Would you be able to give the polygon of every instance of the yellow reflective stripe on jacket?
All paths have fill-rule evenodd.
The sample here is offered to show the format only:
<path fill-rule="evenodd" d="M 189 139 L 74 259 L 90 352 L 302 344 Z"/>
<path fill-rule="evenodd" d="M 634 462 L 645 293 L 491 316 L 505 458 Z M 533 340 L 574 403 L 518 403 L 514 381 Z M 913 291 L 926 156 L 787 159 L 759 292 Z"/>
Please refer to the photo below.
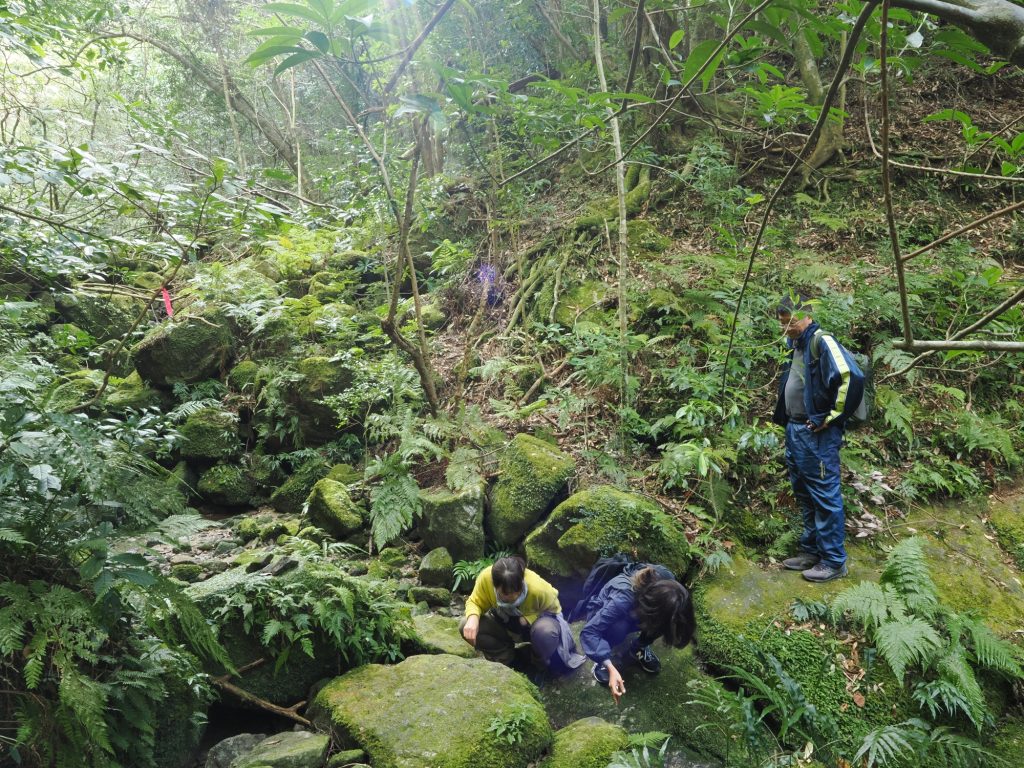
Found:
<path fill-rule="evenodd" d="M 825 342 L 841 376 L 842 381 L 837 393 L 836 400 L 832 410 L 826 419 L 826 423 L 832 421 L 842 415 L 845 407 L 851 376 L 851 372 L 844 355 L 836 340 L 827 334 L 821 334 L 821 340 Z"/>

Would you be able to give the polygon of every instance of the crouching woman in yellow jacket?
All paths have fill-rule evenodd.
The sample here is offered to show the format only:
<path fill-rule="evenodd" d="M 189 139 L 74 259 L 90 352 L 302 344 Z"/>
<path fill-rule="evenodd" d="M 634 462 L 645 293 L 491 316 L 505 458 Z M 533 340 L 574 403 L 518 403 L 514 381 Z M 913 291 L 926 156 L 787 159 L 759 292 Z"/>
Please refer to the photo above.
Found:
<path fill-rule="evenodd" d="M 484 654 L 488 660 L 510 665 L 514 661 L 516 643 L 529 641 L 536 657 L 553 671 L 562 672 L 577 668 L 586 658 L 576 652 L 570 629 L 562 615 L 557 590 L 537 574 L 527 569 L 522 557 L 504 557 L 479 574 L 465 608 L 465 616 L 460 625 L 460 632 L 466 641 Z"/>

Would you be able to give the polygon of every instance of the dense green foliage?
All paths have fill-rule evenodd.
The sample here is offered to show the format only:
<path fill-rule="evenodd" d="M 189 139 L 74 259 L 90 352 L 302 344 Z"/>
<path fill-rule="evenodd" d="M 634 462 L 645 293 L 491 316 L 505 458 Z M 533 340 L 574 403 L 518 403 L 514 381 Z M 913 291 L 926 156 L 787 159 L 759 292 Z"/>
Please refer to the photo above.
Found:
<path fill-rule="evenodd" d="M 648 525 L 695 578 L 731 565 L 730 551 L 776 559 L 794 546 L 793 506 L 782 464 L 781 432 L 767 421 L 783 356 L 773 309 L 781 293 L 812 292 L 817 320 L 872 365 L 876 412 L 867 428 L 846 434 L 844 489 L 851 529 L 874 535 L 916 503 L 977 495 L 1020 473 L 1024 451 L 1024 379 L 1019 352 L 949 349 L 917 356 L 901 339 L 951 339 L 960 332 L 994 343 L 1024 339 L 1020 286 L 1024 233 L 1019 216 L 949 234 L 1013 200 L 1024 170 L 1018 41 L 907 8 L 848 0 L 830 3 L 713 0 L 683 12 L 670 2 L 387 3 L 376 0 L 301 0 L 285 3 L 25 0 L 0 7 L 0 678 L 0 755 L 27 765 L 149 766 L 158 760 L 167 702 L 182 703 L 196 729 L 214 692 L 204 670 L 234 670 L 216 637 L 234 623 L 266 649 L 276 671 L 313 652 L 318 637 L 348 665 L 399 659 L 408 628 L 390 587 L 347 574 L 361 553 L 309 525 L 307 499 L 323 477 L 345 485 L 354 540 L 376 552 L 420 532 L 426 489 L 479 494 L 492 482 L 484 553 L 515 549 L 562 495 L 608 485 L 611 499 L 644 493 L 657 513 L 626 519 L 623 504 L 573 510 L 566 546 L 581 562 L 617 548 L 639 551 Z M 825 609 L 797 607 L 837 631 L 858 633 L 905 688 L 917 716 L 873 730 L 861 745 L 812 706 L 782 658 L 750 652 L 756 668 L 727 668 L 731 690 L 695 690 L 694 699 L 737 723 L 728 736 L 758 759 L 841 755 L 861 765 L 973 765 L 1005 704 L 989 691 L 1021 680 L 1019 651 L 976 616 L 942 605 L 913 538 L 894 546 L 880 581 L 850 586 Z M 202 615 L 170 574 L 206 577 L 196 562 L 161 568 L 155 550 L 208 527 L 195 511 L 234 512 L 270 503 L 284 518 L 236 524 L 249 549 L 280 544 L 271 568 L 292 557 L 313 582 L 279 580 L 256 567 Z M 884 139 L 896 171 L 892 228 L 880 200 L 877 155 Z M 557 478 L 503 450 L 515 433 L 541 457 L 559 455 Z M 820 115 L 829 118 L 776 201 L 772 194 Z M 845 50 L 852 58 L 842 89 L 826 113 L 826 89 Z M 473 579 L 492 556 L 454 563 L 456 586 Z M 619 754 L 620 764 L 657 764 L 657 746 Z M 490 733 L 514 745 L 519 722 L 512 711 Z M 896 257 L 917 252 L 901 286 L 893 275 Z M 888 97 L 896 120 L 882 132 L 876 104 Z M 1019 3 L 992 0 L 1015 30 Z M 369 574 L 394 577 L 398 564 L 373 561 Z M 883 29 L 890 82 L 882 93 Z"/>

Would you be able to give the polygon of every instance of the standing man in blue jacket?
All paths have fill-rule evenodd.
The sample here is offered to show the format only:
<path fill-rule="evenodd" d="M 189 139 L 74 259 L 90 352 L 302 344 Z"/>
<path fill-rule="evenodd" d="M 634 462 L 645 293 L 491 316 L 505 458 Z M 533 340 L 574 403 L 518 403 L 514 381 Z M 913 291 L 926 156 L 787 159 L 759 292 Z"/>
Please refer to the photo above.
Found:
<path fill-rule="evenodd" d="M 797 555 L 782 561 L 786 569 L 802 571 L 803 578 L 813 582 L 825 582 L 847 575 L 844 507 L 841 493 L 839 452 L 847 419 L 856 409 L 863 395 L 863 376 L 850 361 L 846 352 L 832 336 L 823 332 L 812 317 L 809 298 L 784 296 L 777 309 L 777 316 L 786 336 L 790 355 L 781 378 L 773 421 L 785 427 L 785 459 L 794 493 L 802 511 L 803 526 Z"/>

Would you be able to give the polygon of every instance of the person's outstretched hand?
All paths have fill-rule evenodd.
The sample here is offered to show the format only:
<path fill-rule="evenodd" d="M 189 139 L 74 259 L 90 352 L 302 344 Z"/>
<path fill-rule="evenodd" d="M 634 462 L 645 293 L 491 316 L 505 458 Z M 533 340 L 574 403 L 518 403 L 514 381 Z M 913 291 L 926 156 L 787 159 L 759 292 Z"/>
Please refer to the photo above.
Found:
<path fill-rule="evenodd" d="M 618 704 L 621 696 L 625 694 L 625 688 L 624 681 L 621 675 L 614 665 L 609 662 L 607 666 L 609 674 L 609 681 L 608 686 L 615 703 Z"/>
<path fill-rule="evenodd" d="M 471 646 L 475 647 L 480 619 L 478 615 L 471 615 L 467 620 L 463 628 L 463 637 Z"/>

